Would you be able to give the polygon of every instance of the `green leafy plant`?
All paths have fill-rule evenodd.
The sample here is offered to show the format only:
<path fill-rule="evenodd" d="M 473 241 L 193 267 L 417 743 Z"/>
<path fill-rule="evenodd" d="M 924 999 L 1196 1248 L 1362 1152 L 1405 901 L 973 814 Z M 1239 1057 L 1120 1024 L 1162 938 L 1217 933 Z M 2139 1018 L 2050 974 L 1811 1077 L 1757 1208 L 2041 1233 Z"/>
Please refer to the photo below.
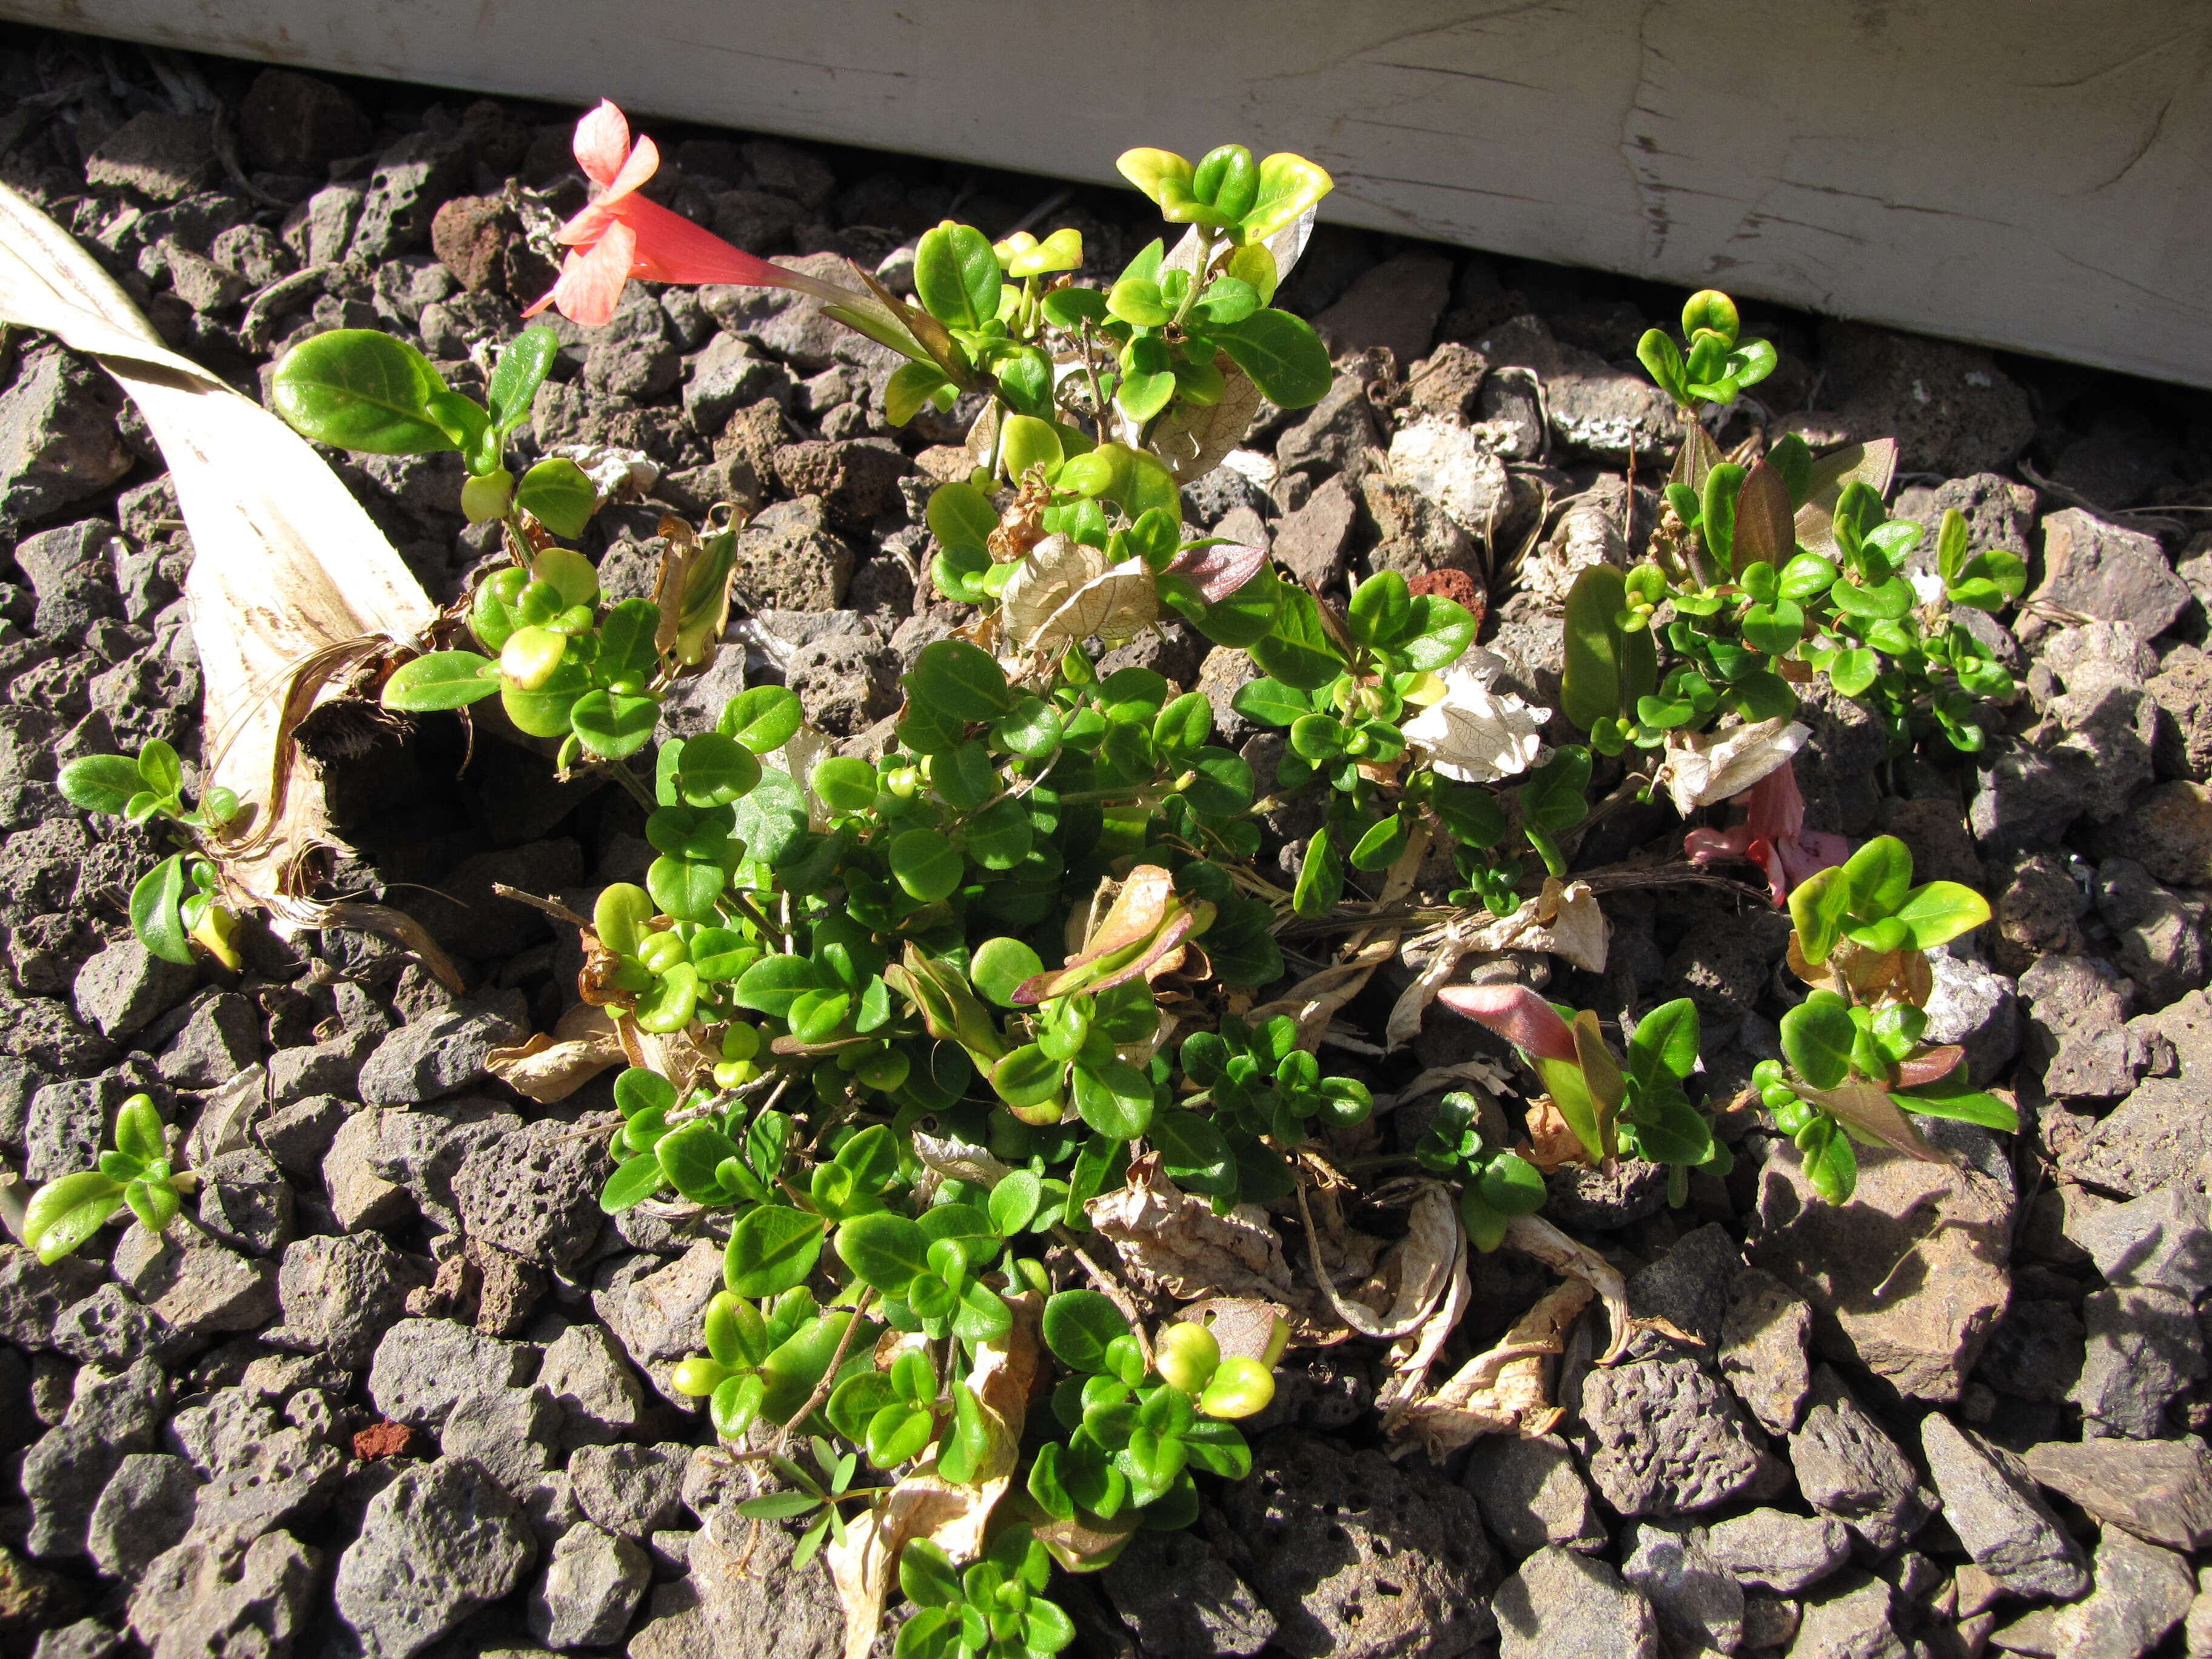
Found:
<path fill-rule="evenodd" d="M 1450 987 L 1438 994 L 1444 1005 L 1486 1025 L 1515 1044 L 1544 1085 L 1550 1108 L 1575 1142 L 1573 1153 L 1599 1164 L 1623 1153 L 1668 1167 L 1672 1204 L 1685 1202 L 1689 1173 L 1726 1174 L 1733 1158 L 1711 1132 L 1710 1116 L 1691 1100 L 1687 1091 L 1700 1048 L 1698 1015 L 1690 999 L 1679 999 L 1651 1010 L 1637 1024 L 1628 1042 L 1626 1066 L 1606 1042 L 1595 1012 L 1561 1010 L 1522 985 Z M 1502 1236 L 1505 1219 L 1517 1212 L 1499 1200 L 1526 1188 L 1520 1170 L 1510 1167 L 1473 1188 L 1480 1204 L 1468 1221 L 1470 1238 Z"/>
<path fill-rule="evenodd" d="M 48 1265 L 75 1251 L 125 1206 L 151 1232 L 161 1232 L 179 1211 L 182 1194 L 194 1183 L 193 1176 L 174 1169 L 167 1150 L 164 1127 L 149 1096 L 141 1093 L 128 1097 L 118 1110 L 113 1147 L 101 1155 L 95 1170 L 67 1175 L 44 1184 L 29 1198 L 21 1224 L 21 1240 Z"/>
<path fill-rule="evenodd" d="M 831 284 L 689 238 L 686 269 L 793 288 L 904 359 L 881 392 L 894 424 L 974 398 L 969 471 L 930 495 L 931 580 L 975 614 L 913 657 L 889 733 L 836 751 L 786 688 L 758 685 L 728 700 L 711 729 L 654 744 L 665 696 L 712 652 L 726 621 L 736 526 L 671 529 L 655 599 L 611 601 L 574 540 L 599 502 L 571 463 L 506 464 L 555 349 L 550 330 L 526 330 L 498 357 L 483 403 L 453 391 L 418 352 L 374 331 L 337 331 L 298 345 L 276 371 L 276 407 L 310 438 L 360 452 L 462 454 L 465 513 L 501 525 L 507 559 L 381 690 L 386 706 L 415 714 L 469 708 L 555 744 L 556 770 L 598 767 L 635 797 L 653 856 L 641 882 L 608 884 L 580 922 L 582 990 L 641 1060 L 615 1078 L 602 1208 L 727 1229 L 721 1282 L 672 1382 L 784 1486 L 740 1505 L 757 1522 L 799 1524 L 796 1560 L 848 1550 L 900 1492 L 981 1506 L 970 1560 L 915 1537 L 898 1547 L 901 1659 L 1059 1652 L 1073 1626 L 1046 1594 L 1052 1566 L 1103 1567 L 1138 1528 L 1189 1525 L 1205 1480 L 1243 1479 L 1252 1461 L 1239 1424 L 1268 1405 L 1289 1328 L 1269 1303 L 1217 1297 L 1146 1328 L 1092 1254 L 1099 1207 L 1156 1181 L 1228 1213 L 1302 1193 L 1300 1166 L 1351 1158 L 1374 1100 L 1319 1057 L 1323 1021 L 1254 1003 L 1288 966 L 1278 929 L 1376 926 L 1369 897 L 1404 893 L 1438 838 L 1454 854 L 1446 919 L 1510 918 L 1564 887 L 1601 766 L 1790 712 L 1812 674 L 1878 697 L 1894 732 L 1980 731 L 1960 699 L 2009 694 L 1965 631 L 1933 611 L 1905 637 L 1911 529 L 1884 522 L 1876 483 L 1785 441 L 1750 467 L 1721 459 L 1695 418 L 1774 367 L 1720 294 L 1692 300 L 1680 345 L 1654 332 L 1639 354 L 1690 417 L 1653 562 L 1585 571 L 1567 602 L 1565 712 L 1589 741 L 1544 745 L 1545 714 L 1492 687 L 1469 610 L 1379 572 L 1337 604 L 1279 573 L 1263 549 L 1182 533 L 1181 492 L 1239 442 L 1264 398 L 1287 410 L 1318 401 L 1333 370 L 1314 330 L 1273 303 L 1331 181 L 1302 158 L 1223 145 L 1197 160 L 1133 149 L 1120 167 L 1182 238 L 1153 241 L 1103 286 L 1085 285 L 1077 232 L 1003 239 L 948 220 L 918 239 L 911 304 L 865 276 Z M 1673 1199 L 1729 1161 L 1694 1090 L 1699 1024 L 1687 1000 L 1649 1011 L 1616 1054 L 1594 1012 L 1556 1009 L 1528 989 L 1455 986 L 1439 996 L 1515 1042 L 1541 1083 L 1519 1146 L 1466 1094 L 1446 1096 L 1414 1158 L 1456 1187 L 1460 1226 L 1484 1250 L 1543 1201 L 1547 1169 L 1631 1155 L 1667 1165 Z M 1856 1092 L 1994 1121 L 1918 1042 L 1912 962 L 1984 915 L 1942 883 L 1898 888 L 1892 854 L 1869 851 L 1796 889 L 1799 969 L 1816 989 L 1784 1025 L 1790 1067 L 1761 1074 L 1769 1107 L 1808 1147 L 1869 1132 Z M 1233 707 L 1285 738 L 1267 802 L 1246 759 L 1216 741 L 1212 702 L 1143 666 L 1100 672 L 1103 648 L 1177 618 L 1253 663 Z M 127 1109 L 129 1143 L 34 1199 L 42 1249 L 72 1248 L 123 1204 L 165 1220 L 177 1192 L 146 1111 Z M 64 775 L 71 800 L 215 836 L 231 807 L 184 808 L 176 757 L 154 745 L 137 762 L 80 763 Z M 1936 562 L 1947 604 L 2001 605 L 2022 574 L 1945 523 Z M 1288 891 L 1262 872 L 1261 812 L 1307 793 L 1322 806 Z M 193 932 L 198 867 L 184 854 L 149 878 L 155 936 Z M 666 231 L 623 197 L 577 232 Z"/>
<path fill-rule="evenodd" d="M 1761 1061 L 1752 1079 L 1763 1103 L 1803 1155 L 1809 1180 L 1831 1202 L 1847 1200 L 1856 1185 L 1855 1144 L 1886 1146 L 1915 1157 L 1934 1156 L 1908 1115 L 1956 1119 L 2008 1132 L 2018 1129 L 2016 1109 L 2001 1097 L 1970 1087 L 1960 1075 L 1965 1053 L 1955 1045 L 1931 1046 L 1922 1042 L 1933 979 L 1924 953 L 1988 921 L 1990 909 L 1980 895 L 1958 883 L 1937 881 L 1914 885 L 1911 850 L 1894 836 L 1870 840 L 1841 866 L 1820 872 L 1790 894 L 1790 966 L 1814 989 L 1779 1022 L 1784 1060 Z"/>
<path fill-rule="evenodd" d="M 161 823 L 184 833 L 194 848 L 162 860 L 137 881 L 130 897 L 129 912 L 133 932 L 153 954 L 185 967 L 194 964 L 193 943 L 230 969 L 240 966 L 232 939 L 237 917 L 222 901 L 217 864 L 198 852 L 221 837 L 239 813 L 239 804 L 234 793 L 220 787 L 208 791 L 199 810 L 189 809 L 184 801 L 182 765 L 173 746 L 159 738 L 149 741 L 136 759 L 119 756 L 83 757 L 61 768 L 57 782 L 63 798 L 81 810 L 127 817 L 132 823 Z"/>

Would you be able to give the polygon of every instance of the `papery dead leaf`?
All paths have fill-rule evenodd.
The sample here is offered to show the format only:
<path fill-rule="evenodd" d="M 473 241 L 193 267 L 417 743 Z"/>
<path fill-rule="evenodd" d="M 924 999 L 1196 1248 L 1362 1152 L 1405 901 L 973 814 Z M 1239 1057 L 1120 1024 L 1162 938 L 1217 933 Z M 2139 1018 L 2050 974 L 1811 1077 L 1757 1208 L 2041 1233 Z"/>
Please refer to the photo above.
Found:
<path fill-rule="evenodd" d="M 1588 1163 L 1588 1154 L 1578 1135 L 1548 1095 L 1542 1095 L 1528 1103 L 1525 1115 L 1525 1137 L 1518 1150 L 1521 1155 L 1546 1175 L 1570 1163 Z"/>
<path fill-rule="evenodd" d="M 1317 1047 L 1330 1018 L 1364 988 L 1376 969 L 1396 954 L 1398 933 L 1395 929 L 1365 944 L 1346 961 L 1333 964 L 1300 981 L 1283 996 L 1251 1009 L 1244 1017 L 1255 1026 L 1271 1018 L 1287 1015 L 1297 1019 L 1299 1028 L 1298 1046 L 1310 1049 Z"/>
<path fill-rule="evenodd" d="M 915 1538 L 927 1538 L 958 1565 L 980 1556 L 993 1510 L 1011 1483 L 1038 1352 L 1042 1303 L 1034 1291 L 1005 1297 L 1015 1317 L 1006 1337 L 976 1346 L 974 1366 L 966 1379 L 992 1429 L 992 1449 L 975 1485 L 959 1486 L 939 1475 L 934 1458 L 921 1464 L 846 1526 L 846 1537 L 823 1551 L 845 1612 L 845 1659 L 866 1659 L 874 1644 L 900 1550 Z"/>
<path fill-rule="evenodd" d="M 1381 1275 L 1393 1292 L 1390 1309 L 1381 1314 L 1340 1294 L 1320 1256 L 1319 1242 L 1303 1182 L 1296 1193 L 1313 1257 L 1314 1276 L 1325 1300 L 1340 1319 L 1359 1334 L 1377 1340 L 1396 1340 L 1422 1327 L 1449 1286 L 1455 1267 L 1463 1261 L 1466 1240 L 1453 1202 L 1439 1183 L 1424 1182 L 1411 1208 L 1407 1235 L 1390 1248 Z"/>
<path fill-rule="evenodd" d="M 1165 465 L 1178 484 L 1188 484 L 1205 477 L 1239 443 L 1264 399 L 1257 385 L 1224 353 L 1217 353 L 1215 366 L 1222 371 L 1224 388 L 1219 399 L 1209 407 L 1179 402 L 1152 422 L 1143 445 Z M 1135 445 L 1137 439 L 1126 436 L 1124 441 Z"/>
<path fill-rule="evenodd" d="M 1713 805 L 1745 792 L 1766 775 L 1789 762 L 1810 736 L 1809 728 L 1784 714 L 1707 735 L 1670 731 L 1660 775 L 1677 810 L 1686 817 L 1700 807 Z"/>
<path fill-rule="evenodd" d="M 1564 1351 L 1566 1332 L 1593 1297 L 1591 1285 L 1571 1278 L 1540 1298 L 1491 1350 L 1472 1360 L 1432 1395 L 1406 1401 L 1385 1417 L 1393 1456 L 1403 1456 L 1418 1444 L 1437 1460 L 1486 1434 L 1511 1431 L 1528 1437 L 1545 1432 L 1558 1419 L 1560 1410 L 1550 1399 L 1547 1359 Z"/>
<path fill-rule="evenodd" d="M 1580 880 L 1562 884 L 1547 878 L 1545 891 L 1526 901 L 1508 917 L 1486 919 L 1465 935 L 1468 951 L 1534 951 L 1556 955 L 1589 972 L 1603 972 L 1609 949 L 1610 927 L 1592 887 Z M 1469 914 L 1488 917 L 1487 911 Z"/>
<path fill-rule="evenodd" d="M 43 331 L 99 362 L 139 407 L 167 461 L 196 553 L 185 590 L 204 684 L 204 787 L 228 787 L 246 806 L 240 833 L 209 848 L 220 862 L 226 890 L 266 907 L 283 899 L 283 918 L 307 927 L 331 926 L 325 909 L 302 897 L 308 857 L 319 848 L 337 847 L 319 784 L 290 739 L 300 720 L 350 672 L 389 649 L 418 650 L 437 609 L 360 506 L 304 438 L 198 365 L 168 349 L 116 282 L 69 235 L 15 190 L 0 185 L 0 320 Z"/>
<path fill-rule="evenodd" d="M 1864 482 L 1886 498 L 1895 473 L 1899 448 L 1895 438 L 1881 438 L 1832 450 L 1814 459 L 1811 477 L 1811 494 L 1795 516 L 1794 541 L 1811 551 L 1835 560 L 1842 557 L 1833 534 L 1833 513 L 1844 488 L 1851 482 Z"/>
<path fill-rule="evenodd" d="M 627 1060 L 615 1024 L 603 1007 L 580 1002 L 564 1013 L 551 1033 L 535 1034 L 521 1045 L 489 1050 L 486 1066 L 492 1074 L 538 1103 L 552 1103 L 566 1098 L 595 1076 Z"/>
<path fill-rule="evenodd" d="M 1132 639 L 1158 617 L 1158 603 L 1154 574 L 1140 557 L 1109 565 L 1103 551 L 1057 533 L 1044 538 L 1020 562 L 1001 592 L 1001 612 L 1012 646 L 1023 653 L 1054 653 L 1096 635 L 1110 645 Z"/>
<path fill-rule="evenodd" d="M 1634 1326 L 1628 1309 L 1626 1283 L 1620 1273 L 1592 1249 L 1573 1239 L 1536 1214 L 1511 1217 L 1504 1243 L 1542 1261 L 1560 1273 L 1583 1281 L 1604 1301 L 1611 1327 L 1607 1347 L 1595 1363 L 1609 1366 L 1623 1351 Z"/>
<path fill-rule="evenodd" d="M 1213 1297 L 1192 1303 L 1176 1311 L 1176 1320 L 1203 1325 L 1214 1335 L 1222 1357 L 1238 1356 L 1264 1360 L 1273 1348 L 1278 1324 L 1291 1322 L 1292 1310 L 1279 1303 L 1255 1297 Z"/>
<path fill-rule="evenodd" d="M 1445 1294 L 1419 1328 L 1395 1342 L 1389 1357 L 1392 1375 L 1376 1393 L 1376 1403 L 1388 1424 L 1396 1402 L 1419 1397 L 1425 1390 L 1428 1373 L 1472 1303 L 1472 1285 L 1463 1233 Z"/>
<path fill-rule="evenodd" d="M 1478 1057 L 1444 1066 L 1427 1068 L 1395 1092 L 1374 1097 L 1374 1111 L 1378 1115 L 1431 1095 L 1471 1083 L 1492 1097 L 1502 1096 L 1511 1085 L 1511 1077 L 1501 1067 L 1487 1059 Z"/>
<path fill-rule="evenodd" d="M 916 1130 L 911 1136 L 915 1156 L 929 1170 L 944 1177 L 970 1182 L 990 1187 L 1011 1172 L 1011 1168 L 985 1148 L 952 1138 L 931 1136 Z"/>
<path fill-rule="evenodd" d="M 1181 1301 L 1209 1296 L 1252 1296 L 1296 1305 L 1302 1304 L 1279 1238 L 1260 1205 L 1243 1203 L 1224 1216 L 1215 1214 L 1207 1199 L 1180 1190 L 1162 1170 L 1158 1152 L 1148 1152 L 1131 1162 L 1125 1186 L 1091 1200 L 1085 1209 L 1094 1227 L 1114 1244 L 1127 1272 L 1147 1292 L 1162 1291 Z"/>

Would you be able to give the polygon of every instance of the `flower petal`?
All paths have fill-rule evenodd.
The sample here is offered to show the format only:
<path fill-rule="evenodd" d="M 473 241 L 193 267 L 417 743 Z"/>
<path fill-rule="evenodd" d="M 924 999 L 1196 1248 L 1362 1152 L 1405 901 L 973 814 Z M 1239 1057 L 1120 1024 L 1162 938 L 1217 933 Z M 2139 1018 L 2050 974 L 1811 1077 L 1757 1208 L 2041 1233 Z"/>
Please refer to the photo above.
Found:
<path fill-rule="evenodd" d="M 635 256 L 635 237 L 628 226 L 618 222 L 610 224 L 602 237 L 589 249 L 569 252 L 550 299 L 563 316 L 581 326 L 603 326 L 612 320 Z"/>
<path fill-rule="evenodd" d="M 787 288 L 801 287 L 796 274 L 741 250 L 673 211 L 635 194 L 623 197 L 611 211 L 635 233 L 636 252 L 629 274 L 652 281 L 687 284 L 726 283 Z"/>
<path fill-rule="evenodd" d="M 631 149 L 628 122 L 620 109 L 605 99 L 579 121 L 574 136 L 573 151 L 580 165 L 589 177 L 602 185 L 611 185 L 622 172 Z"/>
<path fill-rule="evenodd" d="M 605 191 L 596 205 L 607 206 L 631 197 L 657 170 L 659 159 L 656 144 L 649 137 L 638 139 L 616 176 L 607 185 Z"/>

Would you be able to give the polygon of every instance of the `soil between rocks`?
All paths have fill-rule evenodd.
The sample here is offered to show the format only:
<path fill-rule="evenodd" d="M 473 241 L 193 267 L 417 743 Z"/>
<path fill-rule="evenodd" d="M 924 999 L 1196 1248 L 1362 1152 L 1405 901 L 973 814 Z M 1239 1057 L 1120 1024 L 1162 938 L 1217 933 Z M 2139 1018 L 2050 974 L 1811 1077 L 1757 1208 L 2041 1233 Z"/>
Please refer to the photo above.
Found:
<path fill-rule="evenodd" d="M 2027 692 L 1988 754 L 1881 763 L 1881 735 L 1850 704 L 1821 704 L 1800 769 L 1813 829 L 1905 837 L 1923 872 L 1981 885 L 1996 917 L 1939 961 L 1930 1036 L 1966 1043 L 1974 1080 L 2017 1092 L 2021 1134 L 1947 1129 L 1961 1174 L 1871 1159 L 1851 1206 L 1822 1207 L 1763 1118 L 1731 1120 L 1737 1169 L 1670 1212 L 1650 1171 L 1555 1178 L 1551 1213 L 1630 1272 L 1635 1305 L 1692 1336 L 1601 1372 L 1569 1354 L 1553 1436 L 1485 1441 L 1439 1469 L 1375 1449 L 1372 1353 L 1294 1354 L 1248 1482 L 1212 1489 L 1202 1525 L 1060 1589 L 1095 1654 L 1371 1656 L 1721 1650 L 1854 1656 L 2212 1651 L 2212 1604 L 2195 1587 L 2212 1528 L 2205 1351 L 2212 778 L 2212 402 L 2202 394 L 1752 307 L 1783 364 L 1719 436 L 1900 437 L 1904 515 L 1967 512 L 1976 543 L 2027 557 L 2035 604 L 1985 627 Z M 33 1182 L 85 1166 L 120 1100 L 143 1088 L 181 1126 L 246 1095 L 260 1107 L 166 1244 L 116 1229 L 54 1269 L 0 1246 L 0 1651 L 64 1655 L 463 1655 L 544 1647 L 663 1656 L 836 1651 L 836 1596 L 777 1534 L 748 1549 L 702 1417 L 665 1385 L 720 1274 L 718 1242 L 642 1212 L 602 1221 L 596 1144 L 563 1131 L 607 1106 L 604 1085 L 546 1109 L 485 1074 L 484 1050 L 552 1022 L 572 999 L 575 945 L 494 883 L 570 900 L 643 872 L 641 819 L 617 789 L 551 783 L 536 750 L 445 720 L 316 732 L 335 809 L 360 854 L 331 882 L 416 914 L 465 970 L 464 999 L 375 939 L 249 930 L 246 972 L 172 969 L 130 940 L 123 901 L 157 849 L 143 833 L 71 811 L 52 787 L 57 763 L 166 738 L 196 762 L 200 681 L 179 595 L 192 552 L 157 453 L 106 376 L 44 341 L 17 335 L 0 362 L 0 1147 Z M 387 327 L 468 384 L 552 276 L 521 205 L 576 206 L 568 111 L 166 56 L 54 33 L 0 30 L 0 175 L 80 235 L 176 346 L 252 392 L 288 344 L 332 326 Z M 1313 411 L 1263 411 L 1232 464 L 1185 492 L 1189 523 L 1255 540 L 1327 591 L 1384 567 L 1434 577 L 1492 612 L 1486 636 L 1534 699 L 1555 702 L 1559 628 L 1543 596 L 1571 542 L 1648 533 L 1669 416 L 1632 364 L 1633 341 L 1680 296 L 1616 279 L 1324 228 L 1279 301 L 1317 319 L 1339 356 L 1338 385 Z M 897 707 L 897 673 L 957 617 L 927 592 L 920 502 L 963 422 L 883 423 L 881 356 L 775 295 L 637 286 L 611 329 L 568 335 L 531 441 L 631 453 L 653 482 L 600 514 L 585 544 L 617 594 L 649 586 L 660 515 L 750 498 L 732 631 L 667 715 L 680 732 L 744 684 L 786 682 L 833 736 L 855 738 Z M 900 250 L 939 218 L 1081 228 L 1095 275 L 1156 234 L 1129 195 L 711 131 L 655 130 L 667 161 L 648 192 L 757 253 L 849 257 L 897 282 Z M 1716 1094 L 1775 1050 L 1785 926 L 1753 887 L 1668 886 L 1614 895 L 1605 973 L 1554 972 L 1553 997 L 1613 1012 L 1694 997 Z M 434 597 L 457 596 L 491 549 L 454 511 L 459 472 L 439 460 L 332 459 Z M 1502 1332 L 1550 1281 L 1511 1252 L 1482 1259 L 1456 1358 Z M 1422 1067 L 1500 1050 L 1468 1023 L 1436 1015 L 1404 1056 L 1340 1061 L 1388 1092 Z M 1246 743 L 1202 641 L 1178 628 L 1116 654 L 1212 693 L 1229 741 Z M 1428 422 L 1474 434 L 1448 475 L 1393 439 Z M 1667 825 L 1627 811 L 1583 860 L 1624 857 Z"/>

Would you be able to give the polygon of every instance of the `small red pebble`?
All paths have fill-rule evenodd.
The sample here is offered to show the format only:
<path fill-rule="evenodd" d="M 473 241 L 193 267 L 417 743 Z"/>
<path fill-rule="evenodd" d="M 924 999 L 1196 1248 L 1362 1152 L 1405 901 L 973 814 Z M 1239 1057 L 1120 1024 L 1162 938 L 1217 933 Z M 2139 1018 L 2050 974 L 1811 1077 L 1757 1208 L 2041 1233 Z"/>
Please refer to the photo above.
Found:
<path fill-rule="evenodd" d="M 1487 594 L 1473 576 L 1462 569 L 1447 568 L 1426 572 L 1411 580 L 1407 586 L 1413 596 L 1435 595 L 1456 602 L 1472 613 L 1479 629 L 1486 617 Z"/>
<path fill-rule="evenodd" d="M 355 1433 L 352 1442 L 354 1454 L 358 1460 L 369 1461 L 401 1455 L 408 1449 L 413 1437 L 414 1430 L 409 1425 L 390 1421 L 381 1421 Z"/>

